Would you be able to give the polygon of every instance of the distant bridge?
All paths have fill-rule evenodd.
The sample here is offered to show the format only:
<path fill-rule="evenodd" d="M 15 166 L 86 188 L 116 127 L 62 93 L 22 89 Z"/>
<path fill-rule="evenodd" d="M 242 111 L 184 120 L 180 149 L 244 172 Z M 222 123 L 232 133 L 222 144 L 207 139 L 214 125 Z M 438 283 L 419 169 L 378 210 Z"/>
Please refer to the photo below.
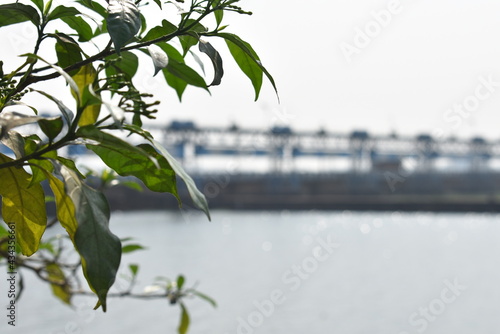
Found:
<path fill-rule="evenodd" d="M 463 172 L 475 172 L 488 171 L 495 168 L 495 161 L 500 161 L 500 141 L 488 141 L 478 136 L 467 140 L 452 138 L 434 138 L 426 133 L 413 137 L 392 135 L 374 136 L 364 131 L 353 131 L 347 134 L 332 133 L 322 130 L 297 132 L 288 127 L 276 127 L 266 130 L 256 130 L 240 128 L 236 126 L 226 127 L 198 127 L 192 122 L 173 121 L 168 126 L 152 126 L 148 127 L 176 157 L 189 163 L 201 157 L 212 156 L 253 157 L 269 160 L 269 165 L 273 172 L 293 172 L 296 161 L 305 158 L 330 161 L 332 166 L 338 161 L 347 162 L 349 169 L 354 172 L 361 172 L 377 170 L 397 170 L 402 168 L 425 172 L 444 170 L 460 167 Z"/>

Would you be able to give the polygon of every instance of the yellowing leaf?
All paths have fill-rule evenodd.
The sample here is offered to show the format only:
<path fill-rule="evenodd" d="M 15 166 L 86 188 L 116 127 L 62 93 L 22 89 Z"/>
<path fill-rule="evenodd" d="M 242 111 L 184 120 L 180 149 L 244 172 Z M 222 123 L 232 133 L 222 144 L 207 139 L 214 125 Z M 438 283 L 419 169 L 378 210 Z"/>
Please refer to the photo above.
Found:
<path fill-rule="evenodd" d="M 83 114 L 79 121 L 79 126 L 84 126 L 94 124 L 98 118 L 100 110 L 101 105 L 91 105 L 89 106 L 88 106 L 84 109 Z"/>
<path fill-rule="evenodd" d="M 79 121 L 79 126 L 83 126 L 87 125 L 94 124 L 97 119 L 99 115 L 100 109 L 100 103 L 92 103 L 91 100 L 95 98 L 89 93 L 88 88 L 89 85 L 94 85 L 97 75 L 96 71 L 90 63 L 86 65 L 81 67 L 77 73 L 71 77 L 78 87 L 79 91 L 81 92 L 80 97 L 78 104 L 81 107 L 85 107 Z M 72 91 L 74 97 L 77 99 L 77 95 Z"/>
<path fill-rule="evenodd" d="M 190 318 L 186 308 L 184 304 L 182 303 L 180 303 L 181 309 L 181 320 L 178 329 L 178 333 L 181 334 L 186 334 L 188 330 L 190 323 Z"/>
<path fill-rule="evenodd" d="M 51 263 L 46 266 L 47 271 L 49 280 L 55 283 L 51 283 L 53 294 L 67 304 L 71 304 L 71 296 L 70 288 L 66 281 L 64 273 L 61 269 L 57 263 Z"/>
<path fill-rule="evenodd" d="M 54 194 L 56 203 L 57 217 L 62 226 L 65 228 L 70 238 L 74 243 L 74 238 L 78 225 L 76 218 L 76 214 L 75 207 L 73 202 L 65 190 L 64 183 L 51 174 L 49 173 L 45 173 L 49 181 L 49 184 Z"/>
<path fill-rule="evenodd" d="M 23 168 L 10 167 L 0 169 L 0 194 L 2 197 L 2 216 L 5 222 L 14 223 L 16 227 L 16 231 L 17 241 L 24 255 L 30 256 L 38 250 L 41 238 L 45 230 L 47 221 L 44 192 L 40 184 L 35 184 L 30 187 L 31 175 L 26 172 Z M 5 163 L 13 160 L 12 159 L 0 153 L 0 163 Z"/>

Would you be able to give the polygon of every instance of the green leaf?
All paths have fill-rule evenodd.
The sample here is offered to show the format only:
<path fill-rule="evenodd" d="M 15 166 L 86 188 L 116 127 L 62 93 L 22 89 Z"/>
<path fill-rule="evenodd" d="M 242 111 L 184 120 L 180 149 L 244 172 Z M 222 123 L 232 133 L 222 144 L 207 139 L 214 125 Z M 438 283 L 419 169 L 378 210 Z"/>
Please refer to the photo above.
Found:
<path fill-rule="evenodd" d="M 52 164 L 47 159 L 53 158 L 57 156 L 57 153 L 54 151 L 49 151 L 41 156 L 40 158 L 27 160 L 32 171 L 32 176 L 31 181 L 29 187 L 35 184 L 37 184 L 46 179 L 43 171 L 45 170 L 51 172 L 52 172 L 53 168 Z M 24 149 L 25 155 L 31 154 L 38 150 L 43 149 L 47 145 L 42 145 L 41 140 L 38 135 L 31 135 L 24 138 Z M 46 202 L 48 201 L 46 195 Z"/>
<path fill-rule="evenodd" d="M 136 147 L 124 141 L 109 134 L 100 131 L 94 127 L 87 126 L 79 129 L 77 133 L 80 137 L 90 139 L 98 142 L 98 144 L 88 144 L 87 147 L 99 156 L 105 164 L 117 172 L 120 176 L 134 176 L 140 179 L 150 190 L 158 192 L 167 192 L 171 193 L 178 198 L 175 173 L 165 158 L 158 153 L 153 147 L 147 144 L 143 144 Z"/>
<path fill-rule="evenodd" d="M 37 121 L 40 127 L 40 128 L 49 139 L 51 141 L 57 137 L 60 133 L 63 127 L 63 122 L 61 117 L 59 116 L 60 117 L 50 118 L 43 118 Z"/>
<path fill-rule="evenodd" d="M 75 172 L 81 179 L 85 179 L 85 177 L 78 169 L 75 164 L 74 160 L 65 158 L 63 157 L 57 156 L 57 161 L 58 161 L 63 165 Z"/>
<path fill-rule="evenodd" d="M 160 8 L 161 9 L 162 9 L 162 5 L 161 0 L 154 0 L 154 1 Z"/>
<path fill-rule="evenodd" d="M 211 304 L 215 309 L 217 306 L 217 302 L 216 304 L 215 300 L 208 296 L 202 293 L 195 290 L 191 290 L 190 292 L 194 295 L 195 295 Z"/>
<path fill-rule="evenodd" d="M 142 128 L 142 127 L 131 124 L 124 124 L 124 128 L 132 133 L 133 133 L 137 134 L 145 139 L 149 140 L 149 139 L 153 138 L 150 132 L 147 131 Z"/>
<path fill-rule="evenodd" d="M 262 71 L 271 83 L 279 99 L 277 88 L 274 79 L 264 66 L 262 64 L 258 56 L 251 46 L 236 35 L 227 33 L 219 33 L 215 35 L 224 38 L 233 57 L 242 71 L 249 77 L 254 87 L 256 96 L 255 99 L 257 101 L 262 83 Z"/>
<path fill-rule="evenodd" d="M 180 101 L 182 100 L 182 96 L 188 84 L 186 81 L 173 74 L 171 71 L 164 69 L 162 72 L 169 86 L 170 86 L 176 90 L 178 96 Z M 160 43 L 159 46 L 167 53 L 170 62 L 184 63 L 184 60 L 181 54 L 172 46 L 166 43 Z"/>
<path fill-rule="evenodd" d="M 130 263 L 129 268 L 132 273 L 133 277 L 137 276 L 138 271 L 139 269 L 139 265 L 135 264 L 131 264 Z"/>
<path fill-rule="evenodd" d="M 191 177 L 187 174 L 179 163 L 175 159 L 160 143 L 153 139 L 150 139 L 151 142 L 156 149 L 163 155 L 170 165 L 174 171 L 186 184 L 189 193 L 194 203 L 199 209 L 203 210 L 209 220 L 211 220 L 207 201 L 204 195 L 197 189 L 196 185 Z"/>
<path fill-rule="evenodd" d="M 194 70 L 185 64 L 178 62 L 174 60 L 169 62 L 169 63 L 164 71 L 167 71 L 179 78 L 187 82 L 188 84 L 208 90 L 207 85 L 204 79 Z"/>
<path fill-rule="evenodd" d="M 189 30 L 191 32 L 200 33 L 204 33 L 208 31 L 208 29 L 195 19 L 189 19 L 185 21 L 184 27 L 188 27 L 191 26 Z"/>
<path fill-rule="evenodd" d="M 75 235 L 75 243 L 78 250 L 84 261 L 84 274 L 91 288 L 97 295 L 105 313 L 106 311 L 106 300 L 107 294 L 110 288 L 114 283 L 121 259 L 121 244 L 119 240 L 109 229 L 109 207 L 105 198 L 102 194 L 83 184 L 82 183 L 81 194 L 82 201 L 78 204 L 77 213 L 77 218 L 79 222 L 79 226 Z"/>
<path fill-rule="evenodd" d="M 167 55 L 161 48 L 154 44 L 147 47 L 149 54 L 152 59 L 154 67 L 154 77 L 161 70 L 166 67 L 167 67 L 169 60 Z"/>
<path fill-rule="evenodd" d="M 180 102 L 181 100 L 182 102 L 182 96 L 187 86 L 187 82 L 172 74 L 171 72 L 165 70 L 163 71 L 162 71 L 168 85 L 175 89 Z"/>
<path fill-rule="evenodd" d="M 80 47 L 78 43 L 74 39 L 67 35 L 60 33 L 53 35 L 57 40 L 55 47 L 57 57 L 58 61 L 58 66 L 65 68 L 69 66 L 79 62 L 83 60 Z M 76 74 L 79 70 L 75 70 L 68 73 L 72 76 Z"/>
<path fill-rule="evenodd" d="M 51 283 L 51 287 L 54 295 L 65 303 L 69 305 L 71 304 L 71 298 L 72 296 L 70 287 L 66 280 L 64 273 L 60 267 L 57 263 L 51 263 L 47 264 L 45 268 L 47 272 L 49 281 L 54 283 Z"/>
<path fill-rule="evenodd" d="M 90 125 L 91 126 L 87 126 L 79 128 L 77 132 L 77 136 L 84 139 L 88 139 L 100 143 L 90 146 L 96 146 L 96 145 L 109 147 L 111 148 L 116 147 L 119 151 L 129 152 L 134 155 L 139 155 L 144 157 L 154 162 L 156 167 L 159 168 L 159 166 L 153 158 L 149 156 L 146 152 L 139 148 L 131 145 L 131 144 L 116 137 L 100 130 L 94 126 Z M 125 159 L 128 157 L 124 157 Z M 115 169 L 111 167 L 113 170 Z"/>
<path fill-rule="evenodd" d="M 121 258 L 121 241 L 109 230 L 109 218 L 110 214 L 108 202 L 103 194 L 91 188 L 82 182 L 73 171 L 64 166 L 59 166 L 61 174 L 66 184 L 66 192 L 70 197 L 75 206 L 78 225 L 75 235 L 75 245 L 82 258 L 82 266 L 85 277 L 90 287 L 96 294 L 99 300 L 97 306 L 101 305 L 105 313 L 107 307 L 106 300 L 109 289 L 114 283 Z"/>
<path fill-rule="evenodd" d="M 0 238 L 4 238 L 3 237 L 8 235 L 9 232 L 7 230 L 4 226 L 5 222 L 0 222 Z"/>
<path fill-rule="evenodd" d="M 199 50 L 204 53 L 208 55 L 214 67 L 214 78 L 212 82 L 209 86 L 219 85 L 224 74 L 223 67 L 223 63 L 219 53 L 213 47 L 210 43 L 202 40 L 200 40 L 199 45 Z"/>
<path fill-rule="evenodd" d="M 139 250 L 143 250 L 145 249 L 142 245 L 136 244 L 129 244 L 131 245 L 126 245 L 122 247 L 122 254 L 129 253 Z"/>
<path fill-rule="evenodd" d="M 179 41 L 182 47 L 182 55 L 185 57 L 188 52 L 191 48 L 191 47 L 197 45 L 200 38 L 199 35 L 201 33 L 207 32 L 207 28 L 200 23 L 192 19 L 188 19 L 184 25 L 186 27 L 193 25 L 185 35 L 179 36 Z"/>
<path fill-rule="evenodd" d="M 17 2 L 10 4 L 0 5 L 0 27 L 23 22 L 30 21 L 37 26 L 41 25 L 40 24 L 40 17 L 36 9 L 31 6 L 22 4 Z"/>
<path fill-rule="evenodd" d="M 257 100 L 259 96 L 262 85 L 263 79 L 263 72 L 262 70 L 256 61 L 258 58 L 246 52 L 237 44 L 236 44 L 231 41 L 226 39 L 226 42 L 231 54 L 240 68 L 243 72 L 251 81 L 255 91 L 255 100 Z M 243 46 L 243 41 L 239 44 Z M 248 48 L 248 52 L 252 49 Z"/>
<path fill-rule="evenodd" d="M 121 48 L 139 32 L 141 25 L 140 13 L 134 2 L 130 0 L 109 0 L 108 15 L 106 19 L 108 31 L 115 47 L 116 52 L 119 54 Z"/>
<path fill-rule="evenodd" d="M 107 12 L 105 8 L 102 5 L 95 1 L 89 0 L 76 0 L 76 2 L 86 7 L 87 8 L 92 10 L 97 13 L 104 18 L 107 17 Z"/>
<path fill-rule="evenodd" d="M 165 76 L 165 71 L 174 75 L 178 78 L 184 80 L 188 84 L 208 90 L 205 80 L 194 70 L 190 67 L 185 64 L 182 55 L 172 46 L 166 43 L 158 43 L 158 47 L 159 45 L 167 55 L 169 59 L 169 62 L 167 66 L 163 71 Z"/>
<path fill-rule="evenodd" d="M 219 24 L 221 23 L 223 19 L 224 11 L 222 10 L 216 10 L 215 12 L 214 10 L 214 15 L 216 19 L 217 25 L 221 25 Z"/>
<path fill-rule="evenodd" d="M 174 60 L 179 63 L 185 63 L 184 58 L 180 52 L 173 46 L 169 44 L 164 42 L 159 42 L 161 43 L 156 44 L 168 55 L 169 59 Z"/>
<path fill-rule="evenodd" d="M 130 189 L 135 190 L 139 192 L 141 192 L 143 191 L 143 187 L 138 183 L 134 181 L 119 181 L 119 183 L 118 184 L 126 187 Z"/>
<path fill-rule="evenodd" d="M 53 166 L 49 159 L 54 159 L 58 156 L 56 151 L 49 151 L 41 156 L 39 159 L 32 159 L 28 160 L 29 163 L 32 170 L 32 178 L 29 187 L 35 184 L 37 184 L 46 179 L 46 173 L 51 173 L 53 170 Z M 34 140 L 27 138 L 26 141 L 26 147 L 25 149 L 27 153 L 32 153 L 38 148 L 37 145 L 33 148 Z"/>
<path fill-rule="evenodd" d="M 47 16 L 51 8 L 52 8 L 53 0 L 48 0 L 46 4 L 45 5 L 43 12 L 43 15 Z"/>
<path fill-rule="evenodd" d="M 66 7 L 61 5 L 57 7 L 49 14 L 47 18 L 47 22 L 53 20 L 68 17 L 79 15 L 82 13 L 74 7 Z"/>
<path fill-rule="evenodd" d="M 44 8 L 44 1 L 42 0 L 31 0 L 31 2 L 35 4 L 40 11 L 41 12 L 43 12 Z"/>
<path fill-rule="evenodd" d="M 0 169 L 0 196 L 2 196 L 2 216 L 5 221 L 15 223 L 17 239 L 24 255 L 30 256 L 38 250 L 41 238 L 45 230 L 47 222 L 44 193 L 41 185 L 37 184 L 29 187 L 31 176 L 23 168 L 10 167 Z M 12 161 L 12 159 L 0 153 L 0 163 L 4 163 Z"/>
<path fill-rule="evenodd" d="M 141 177 L 139 177 L 150 190 L 158 192 L 168 192 L 174 195 L 180 203 L 180 198 L 178 197 L 176 175 L 172 167 L 164 156 L 157 152 L 154 147 L 148 144 L 141 144 L 137 146 L 147 153 L 150 157 L 154 158 L 159 166 L 159 168 L 153 168 L 153 165 L 147 169 L 147 174 Z"/>
<path fill-rule="evenodd" d="M 199 38 L 197 34 L 193 33 L 194 34 L 179 36 L 179 40 L 181 44 L 183 51 L 183 56 L 187 56 L 185 55 L 190 51 L 191 47 L 199 43 Z"/>
<path fill-rule="evenodd" d="M 142 35 L 147 29 L 147 23 L 146 19 L 142 13 L 140 13 L 141 24 L 141 28 L 139 32 L 139 35 Z"/>
<path fill-rule="evenodd" d="M 180 323 L 178 329 L 178 333 L 181 334 L 186 334 L 188 330 L 190 324 L 190 320 L 189 315 L 185 306 L 181 301 L 180 305 L 181 309 L 181 318 Z"/>
<path fill-rule="evenodd" d="M 67 25 L 78 33 L 80 42 L 85 42 L 91 40 L 94 36 L 91 26 L 81 17 L 79 16 L 68 16 L 66 17 L 62 17 L 61 20 L 67 24 Z"/>
<path fill-rule="evenodd" d="M 183 49 L 183 56 L 185 56 L 192 46 L 198 44 L 199 38 L 199 33 L 207 32 L 207 28 L 200 23 L 192 19 L 186 21 L 184 26 L 188 26 L 193 25 L 187 33 L 186 35 L 179 36 L 179 40 Z"/>
<path fill-rule="evenodd" d="M 161 26 L 157 26 L 151 29 L 150 30 L 141 40 L 143 42 L 153 40 L 157 38 L 169 35 L 177 31 L 178 27 L 166 20 L 163 20 Z"/>
<path fill-rule="evenodd" d="M 180 290 L 181 290 L 185 282 L 185 277 L 183 275 L 179 275 L 177 279 L 177 289 Z"/>
<path fill-rule="evenodd" d="M 106 68 L 106 76 L 109 77 L 118 74 L 125 74 L 127 80 L 131 80 L 135 75 L 137 71 L 138 67 L 138 57 L 133 53 L 128 51 L 124 51 L 119 55 L 113 54 L 105 59 L 116 59 L 111 65 Z"/>
<path fill-rule="evenodd" d="M 220 26 L 221 23 L 223 18 L 224 10 L 219 9 L 221 10 L 216 10 L 214 11 L 214 15 L 216 20 L 217 26 Z M 212 8 L 216 8 L 220 3 L 220 0 L 214 0 L 212 3 Z"/>
<path fill-rule="evenodd" d="M 24 150 L 26 155 L 31 154 L 37 150 L 41 148 L 41 140 L 39 136 L 35 134 L 30 135 L 24 138 L 25 142 L 25 146 Z"/>

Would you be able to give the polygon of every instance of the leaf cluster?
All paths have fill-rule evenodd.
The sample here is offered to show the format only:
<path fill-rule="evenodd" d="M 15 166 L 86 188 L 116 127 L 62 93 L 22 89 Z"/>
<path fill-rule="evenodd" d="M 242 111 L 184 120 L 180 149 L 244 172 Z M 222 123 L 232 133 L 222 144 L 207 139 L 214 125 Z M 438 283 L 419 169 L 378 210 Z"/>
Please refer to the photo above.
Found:
<path fill-rule="evenodd" d="M 121 241 L 109 228 L 110 208 L 101 190 L 91 187 L 74 162 L 65 152 L 67 146 L 78 145 L 97 155 L 116 175 L 135 177 L 152 191 L 169 193 L 178 198 L 177 179 L 184 180 L 194 203 L 210 217 L 207 200 L 184 169 L 156 139 L 142 127 L 144 119 L 155 119 L 160 102 L 152 95 L 137 88 L 135 81 L 140 57 L 149 57 L 155 73 L 160 74 L 181 100 L 188 86 L 209 90 L 223 82 L 224 64 L 221 55 L 210 42 L 214 39 L 224 40 L 232 57 L 243 73 L 249 78 L 257 100 L 265 76 L 276 90 L 274 80 L 251 45 L 235 34 L 228 32 L 223 22 L 225 13 L 252 14 L 237 5 L 238 0 L 191 0 L 190 3 L 155 0 L 151 3 L 128 0 L 76 0 L 55 7 L 52 0 L 26 0 L 0 5 L 0 28 L 16 24 L 33 25 L 37 32 L 32 52 L 21 55 L 24 63 L 9 73 L 4 73 L 4 64 L 0 61 L 0 144 L 9 149 L 11 154 L 0 153 L 0 190 L 3 220 L 15 225 L 19 252 L 28 259 L 42 248 L 54 248 L 41 241 L 47 227 L 46 196 L 42 182 L 48 183 L 55 201 L 57 216 L 56 222 L 63 227 L 79 257 L 78 266 L 63 267 L 57 262 L 59 252 L 53 253 L 52 259 L 44 262 L 45 279 L 53 285 L 55 294 L 66 302 L 70 300 L 71 290 L 64 269 L 81 267 L 89 288 L 98 300 L 96 306 L 106 311 L 108 292 L 115 281 L 124 249 Z M 41 96 L 60 111 L 56 116 L 39 115 L 37 107 L 23 103 L 26 94 Z M 190 61 L 197 62 L 204 73 L 204 63 L 200 57 L 207 57 L 213 68 L 214 77 L 208 80 L 190 65 Z M 41 83 L 64 80 L 68 91 L 54 95 L 46 91 Z M 162 19 L 160 24 L 150 27 L 144 12 L 147 7 L 154 7 Z M 60 95 L 71 94 L 75 103 L 69 106 Z M 178 20 L 174 22 L 167 20 L 173 9 L 178 12 Z M 53 53 L 41 54 L 41 45 L 52 47 Z M 62 31 L 50 29 L 55 21 L 64 27 Z M 141 143 L 134 143 L 128 138 L 139 138 Z M 166 294 L 172 298 L 173 292 L 167 287 Z M 114 183 L 108 174 L 106 184 Z M 21 126 L 27 131 L 18 131 Z"/>

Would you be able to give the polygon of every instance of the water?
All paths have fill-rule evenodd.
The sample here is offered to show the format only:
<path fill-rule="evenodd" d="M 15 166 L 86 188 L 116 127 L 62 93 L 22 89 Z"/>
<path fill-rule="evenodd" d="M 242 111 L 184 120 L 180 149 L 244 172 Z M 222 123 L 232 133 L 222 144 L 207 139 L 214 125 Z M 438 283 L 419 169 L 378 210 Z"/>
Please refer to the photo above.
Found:
<path fill-rule="evenodd" d="M 383 334 L 444 333 L 498 333 L 500 329 L 500 271 L 497 260 L 500 253 L 500 215 L 474 214 L 314 212 L 237 212 L 215 211 L 210 224 L 202 215 L 162 212 L 114 213 L 111 224 L 113 231 L 121 237 L 131 236 L 148 246 L 148 250 L 124 256 L 123 264 L 136 263 L 140 265 L 138 291 L 151 283 L 157 275 L 175 278 L 180 272 L 186 276 L 188 286 L 198 282 L 198 289 L 217 300 L 219 307 L 215 309 L 202 300 L 190 299 L 186 301 L 192 322 L 189 334 L 339 333 L 346 334 L 377 333 Z M 108 313 L 93 312 L 94 298 L 80 297 L 74 298 L 75 310 L 67 307 L 51 296 L 50 288 L 29 274 L 24 295 L 18 304 L 17 327 L 7 326 L 5 318 L 0 325 L 1 333 L 40 333 L 44 334 L 77 333 L 176 333 L 180 311 L 163 300 L 110 299 Z M 117 284 L 123 287 L 126 281 L 119 277 Z M 1 292 L 0 300 L 5 300 L 6 292 Z M 125 265 L 120 272 L 126 273 Z"/>

